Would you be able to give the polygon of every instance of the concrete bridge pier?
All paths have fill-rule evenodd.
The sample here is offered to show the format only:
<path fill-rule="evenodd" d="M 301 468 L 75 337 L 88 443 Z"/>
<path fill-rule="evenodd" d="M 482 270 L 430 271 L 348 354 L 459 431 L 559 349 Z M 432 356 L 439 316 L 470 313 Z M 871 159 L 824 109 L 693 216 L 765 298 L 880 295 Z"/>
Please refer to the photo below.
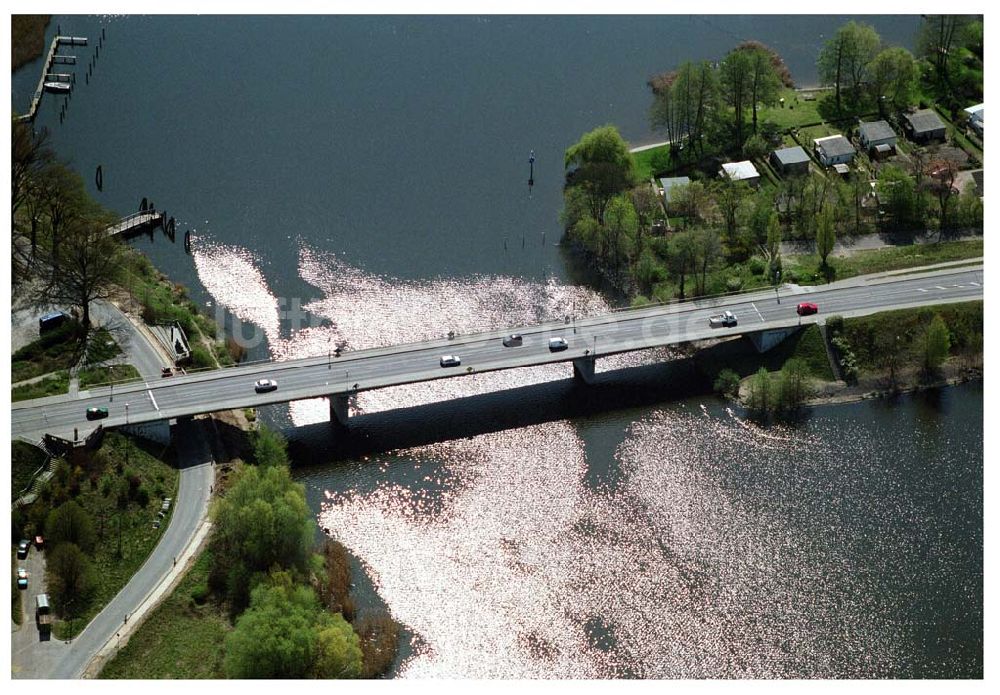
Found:
<path fill-rule="evenodd" d="M 589 385 L 593 383 L 595 376 L 595 366 L 596 358 L 591 356 L 589 357 L 584 357 L 573 360 L 574 379 L 579 382 Z"/>
<path fill-rule="evenodd" d="M 345 428 L 348 426 L 349 412 L 348 394 L 332 394 L 329 396 L 330 406 L 330 423 Z"/>
<path fill-rule="evenodd" d="M 763 353 L 768 351 L 780 343 L 787 337 L 800 330 L 801 325 L 784 328 L 765 330 L 747 334 L 747 336 L 752 342 L 758 353 Z"/>

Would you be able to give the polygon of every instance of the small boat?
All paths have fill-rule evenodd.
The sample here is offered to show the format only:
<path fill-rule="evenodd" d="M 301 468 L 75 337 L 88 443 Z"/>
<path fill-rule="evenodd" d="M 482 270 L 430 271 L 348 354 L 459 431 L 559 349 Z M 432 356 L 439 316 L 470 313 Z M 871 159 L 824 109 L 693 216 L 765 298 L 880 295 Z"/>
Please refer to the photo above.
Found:
<path fill-rule="evenodd" d="M 44 82 L 43 86 L 46 91 L 65 93 L 71 91 L 72 84 L 68 82 L 60 82 L 52 81 L 50 82 Z"/>

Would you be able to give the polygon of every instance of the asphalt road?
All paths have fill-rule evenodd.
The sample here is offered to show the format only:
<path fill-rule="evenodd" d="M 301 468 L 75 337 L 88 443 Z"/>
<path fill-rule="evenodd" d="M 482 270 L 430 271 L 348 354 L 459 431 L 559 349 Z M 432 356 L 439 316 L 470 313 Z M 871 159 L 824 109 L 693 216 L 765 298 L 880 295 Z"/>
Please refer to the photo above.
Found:
<path fill-rule="evenodd" d="M 33 620 L 26 621 L 12 636 L 12 673 L 19 678 L 77 678 L 101 648 L 113 638 L 123 624 L 125 615 L 132 615 L 148 596 L 161 585 L 173 567 L 174 559 L 180 557 L 206 515 L 214 476 L 213 461 L 207 445 L 208 435 L 199 429 L 204 425 L 199 421 L 181 422 L 175 441 L 179 470 L 179 486 L 169 521 L 160 540 L 146 561 L 129 582 L 74 640 L 68 643 L 57 640 L 40 641 Z M 146 336 L 113 305 L 106 302 L 95 302 L 92 311 L 96 322 L 110 329 L 132 363 L 143 374 L 158 375 L 161 368 L 169 363 L 152 342 L 152 338 Z M 43 592 L 44 565 L 40 555 L 33 549 L 28 559 L 34 561 L 26 601 L 33 601 L 34 594 Z"/>
<path fill-rule="evenodd" d="M 111 412 L 103 424 L 111 427 L 229 409 L 249 407 L 462 375 L 471 370 L 486 371 L 564 361 L 709 338 L 780 328 L 817 321 L 830 314 L 857 316 L 895 308 L 980 299 L 983 295 L 983 270 L 981 266 L 920 272 L 915 269 L 852 279 L 819 287 L 785 287 L 778 293 L 769 291 L 619 312 L 564 323 L 556 322 L 473 335 L 346 353 L 340 358 L 321 357 L 248 365 L 200 374 L 161 379 L 155 374 L 146 374 L 144 381 L 109 389 L 104 387 L 12 405 L 13 435 L 37 436 L 44 431 L 70 437 L 75 426 L 82 436 L 97 424 L 84 419 L 87 407 L 104 406 Z M 733 328 L 709 328 L 708 317 L 727 309 L 736 313 L 740 324 Z M 799 301 L 818 303 L 821 314 L 800 319 L 794 310 Z M 280 387 L 272 393 L 256 394 L 252 384 L 264 377 L 276 379 Z M 510 331 L 524 335 L 523 347 L 504 348 L 500 338 Z M 439 357 L 448 353 L 461 356 L 461 367 L 440 368 Z M 567 351 L 549 352 L 549 337 L 563 336 L 569 344 Z"/>

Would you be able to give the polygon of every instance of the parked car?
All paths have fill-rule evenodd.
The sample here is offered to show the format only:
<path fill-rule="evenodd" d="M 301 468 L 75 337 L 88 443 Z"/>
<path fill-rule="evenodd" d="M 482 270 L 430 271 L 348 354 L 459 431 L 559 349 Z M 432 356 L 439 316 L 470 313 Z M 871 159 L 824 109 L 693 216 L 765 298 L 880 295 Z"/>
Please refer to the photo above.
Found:
<path fill-rule="evenodd" d="M 93 420 L 102 419 L 108 417 L 109 412 L 107 407 L 91 407 L 86 410 L 86 418 L 89 420 Z"/>
<path fill-rule="evenodd" d="M 807 302 L 802 302 L 797 305 L 797 311 L 798 315 L 803 316 L 814 314 L 818 313 L 818 307 L 815 303 Z"/>
<path fill-rule="evenodd" d="M 451 355 L 445 355 L 440 357 L 440 367 L 455 367 L 461 365 L 461 360 L 459 356 Z"/>
<path fill-rule="evenodd" d="M 173 370 L 169 367 L 163 367 L 161 370 L 161 378 L 170 377 L 173 375 Z"/>
<path fill-rule="evenodd" d="M 256 393 L 263 393 L 273 391 L 278 388 L 278 384 L 276 380 L 270 379 L 262 379 L 255 382 L 254 386 Z"/>
<path fill-rule="evenodd" d="M 34 541 L 36 549 L 40 550 L 44 550 L 44 537 L 40 534 L 35 536 Z"/>
<path fill-rule="evenodd" d="M 551 352 L 555 352 L 565 350 L 568 348 L 568 343 L 564 338 L 560 337 L 550 338 L 548 346 Z"/>
<path fill-rule="evenodd" d="M 732 312 L 727 310 L 722 314 L 716 315 L 709 318 L 709 323 L 711 328 L 726 327 L 732 327 L 737 325 L 737 318 Z"/>
<path fill-rule="evenodd" d="M 30 542 L 26 539 L 19 542 L 17 550 L 17 555 L 18 559 L 24 559 L 27 557 L 28 551 L 30 547 Z"/>
<path fill-rule="evenodd" d="M 504 337 L 502 342 L 504 347 L 510 347 L 521 346 L 523 343 L 523 337 L 519 334 L 511 334 Z"/>
<path fill-rule="evenodd" d="M 57 329 L 72 318 L 66 313 L 61 311 L 55 311 L 46 314 L 39 318 L 39 332 L 43 333 Z"/>
<path fill-rule="evenodd" d="M 18 568 L 17 575 L 17 585 L 19 589 L 27 589 L 28 583 L 28 571 L 24 568 Z"/>

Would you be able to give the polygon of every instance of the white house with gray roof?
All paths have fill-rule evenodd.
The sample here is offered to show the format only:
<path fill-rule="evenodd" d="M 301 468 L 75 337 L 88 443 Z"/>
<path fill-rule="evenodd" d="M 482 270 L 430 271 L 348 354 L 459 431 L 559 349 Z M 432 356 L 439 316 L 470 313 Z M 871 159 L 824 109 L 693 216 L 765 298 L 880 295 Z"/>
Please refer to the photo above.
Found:
<path fill-rule="evenodd" d="M 814 140 L 814 147 L 818 158 L 824 166 L 832 166 L 838 164 L 846 164 L 853 160 L 856 153 L 855 149 L 848 139 L 842 135 L 834 135 Z"/>

